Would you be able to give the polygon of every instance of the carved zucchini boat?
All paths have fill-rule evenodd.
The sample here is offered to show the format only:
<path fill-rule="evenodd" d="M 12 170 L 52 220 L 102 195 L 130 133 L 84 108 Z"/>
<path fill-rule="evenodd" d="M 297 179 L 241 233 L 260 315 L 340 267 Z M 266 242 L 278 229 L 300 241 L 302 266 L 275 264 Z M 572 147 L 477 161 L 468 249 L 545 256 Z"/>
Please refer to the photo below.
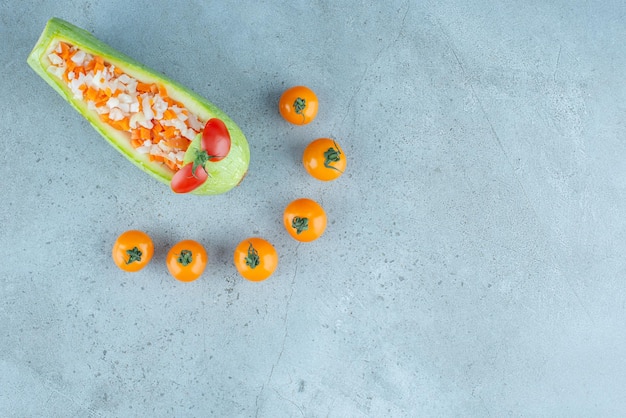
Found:
<path fill-rule="evenodd" d="M 116 149 L 136 166 L 163 183 L 170 184 L 174 174 L 187 164 L 194 161 L 194 155 L 201 147 L 202 132 L 206 122 L 214 118 L 221 120 L 226 126 L 231 139 L 231 146 L 228 155 L 218 161 L 205 164 L 208 180 L 190 193 L 207 195 L 224 193 L 239 184 L 247 172 L 250 155 L 248 143 L 241 129 L 218 107 L 185 87 L 112 48 L 96 38 L 90 33 L 58 18 L 51 18 L 27 60 L 32 69 L 38 74 L 77 110 Z"/>

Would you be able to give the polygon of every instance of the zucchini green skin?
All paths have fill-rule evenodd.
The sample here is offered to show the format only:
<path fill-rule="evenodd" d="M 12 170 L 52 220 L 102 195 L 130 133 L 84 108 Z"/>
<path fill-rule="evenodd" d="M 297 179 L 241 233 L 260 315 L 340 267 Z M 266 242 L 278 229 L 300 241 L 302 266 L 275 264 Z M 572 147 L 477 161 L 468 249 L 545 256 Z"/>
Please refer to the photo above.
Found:
<path fill-rule="evenodd" d="M 96 112 L 88 109 L 84 100 L 75 99 L 69 87 L 60 79 L 46 70 L 50 65 L 48 54 L 52 52 L 58 41 L 64 41 L 74 45 L 113 64 L 130 76 L 147 83 L 159 83 L 165 86 L 170 97 L 179 102 L 201 119 L 219 118 L 227 125 L 231 138 L 231 149 L 227 157 L 217 162 L 209 162 L 206 167 L 210 176 L 204 184 L 192 192 L 193 194 L 212 195 L 226 192 L 239 184 L 247 172 L 250 156 L 249 145 L 242 131 L 226 114 L 213 104 L 185 87 L 112 48 L 84 30 L 58 18 L 52 18 L 48 22 L 38 41 L 27 60 L 32 69 L 73 106 L 110 144 L 135 165 L 161 182 L 169 185 L 174 173 L 162 164 L 149 161 L 149 157 L 134 150 L 126 134 L 111 127 L 100 119 Z M 192 142 L 184 158 L 185 163 L 194 158 L 191 153 L 198 149 L 200 140 L 200 134 Z"/>

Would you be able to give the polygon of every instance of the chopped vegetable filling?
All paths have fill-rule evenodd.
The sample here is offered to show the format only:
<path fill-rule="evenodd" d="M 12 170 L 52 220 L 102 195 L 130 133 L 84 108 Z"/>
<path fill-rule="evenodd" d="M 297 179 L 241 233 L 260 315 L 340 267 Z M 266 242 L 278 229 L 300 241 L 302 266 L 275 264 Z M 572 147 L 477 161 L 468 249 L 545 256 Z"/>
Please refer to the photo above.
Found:
<path fill-rule="evenodd" d="M 63 80 L 71 90 L 75 98 L 85 101 L 89 109 L 96 111 L 101 120 L 116 129 L 128 133 L 130 142 L 137 152 L 149 156 L 150 161 L 161 162 L 174 171 L 180 170 L 185 152 L 196 135 L 201 132 L 205 124 L 183 105 L 169 97 L 164 86 L 151 83 L 145 83 L 126 74 L 112 64 L 105 62 L 101 57 L 92 55 L 74 46 L 64 42 L 60 42 L 48 56 L 51 65 L 47 70 Z"/>

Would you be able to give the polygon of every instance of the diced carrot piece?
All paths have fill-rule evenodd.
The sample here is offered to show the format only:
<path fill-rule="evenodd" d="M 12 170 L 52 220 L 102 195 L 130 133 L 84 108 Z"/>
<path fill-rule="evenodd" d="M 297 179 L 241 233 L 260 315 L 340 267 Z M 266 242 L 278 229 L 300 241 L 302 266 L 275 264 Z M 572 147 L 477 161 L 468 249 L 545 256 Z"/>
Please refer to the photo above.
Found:
<path fill-rule="evenodd" d="M 84 97 L 84 98 L 89 101 L 95 101 L 97 97 L 97 90 L 90 86 L 90 88 L 89 86 L 85 92 Z"/>
<path fill-rule="evenodd" d="M 84 76 L 86 73 L 85 68 L 82 66 L 76 66 L 73 70 L 74 74 L 77 76 L 82 73 Z"/>
<path fill-rule="evenodd" d="M 171 161 L 170 159 L 165 159 L 164 161 L 166 166 L 172 170 L 175 171 L 177 171 L 178 167 L 176 163 L 176 162 Z"/>
<path fill-rule="evenodd" d="M 172 138 L 176 135 L 177 129 L 171 126 L 167 126 L 164 130 L 164 134 L 165 138 Z"/>
<path fill-rule="evenodd" d="M 177 116 L 176 112 L 174 111 L 170 108 L 166 109 L 163 115 L 164 118 L 167 119 L 175 119 Z"/>
<path fill-rule="evenodd" d="M 164 100 L 168 105 L 168 107 L 170 107 L 178 104 L 172 99 L 168 96 L 163 98 Z"/>
<path fill-rule="evenodd" d="M 131 139 L 131 144 L 134 148 L 138 148 L 138 147 L 142 146 L 144 141 L 140 139 Z"/>
<path fill-rule="evenodd" d="M 136 88 L 137 92 L 141 93 L 145 93 L 150 92 L 150 85 L 139 81 Z"/>
<path fill-rule="evenodd" d="M 69 60 L 66 60 L 66 72 L 72 72 L 76 66 L 76 64 L 71 59 L 67 59 Z"/>
<path fill-rule="evenodd" d="M 139 137 L 144 140 L 147 140 L 151 138 L 150 131 L 151 130 L 144 127 L 142 125 L 139 129 Z"/>
<path fill-rule="evenodd" d="M 101 94 L 98 94 L 98 96 L 96 99 L 95 103 L 96 107 L 100 107 L 105 106 L 108 100 L 108 97 L 104 96 L 103 98 Z"/>
<path fill-rule="evenodd" d="M 70 47 L 67 43 L 63 42 L 60 42 L 59 44 L 61 48 L 60 57 L 66 60 L 68 59 L 70 51 Z"/>
<path fill-rule="evenodd" d="M 153 122 L 153 129 L 152 127 L 153 132 L 158 133 L 162 132 L 164 128 L 163 127 L 158 120 L 155 119 Z"/>
<path fill-rule="evenodd" d="M 164 162 L 165 158 L 164 157 L 160 155 L 156 155 L 150 154 L 150 160 L 153 161 L 160 162 Z"/>
<path fill-rule="evenodd" d="M 61 53 L 58 55 L 66 62 L 70 60 L 72 56 L 76 53 L 76 50 L 72 50 L 71 46 L 68 44 L 62 42 L 60 43 L 61 47 Z"/>
<path fill-rule="evenodd" d="M 95 60 L 94 68 L 95 72 L 102 70 L 104 70 L 105 66 L 103 60 L 100 56 L 95 56 L 93 60 L 94 62 Z"/>
<path fill-rule="evenodd" d="M 165 140 L 165 144 L 169 147 L 178 149 L 182 150 L 186 150 L 188 148 L 190 141 L 182 137 L 175 137 L 177 138 L 172 138 Z"/>
<path fill-rule="evenodd" d="M 106 104 L 106 102 L 108 99 L 104 93 L 104 91 L 99 89 L 95 89 L 96 91 L 96 102 L 100 102 L 104 101 Z"/>
<path fill-rule="evenodd" d="M 113 127 L 119 130 L 124 131 L 129 131 L 130 127 L 128 118 L 124 118 L 120 120 L 113 120 L 109 121 L 109 124 Z M 143 143 L 143 141 L 140 142 Z"/>

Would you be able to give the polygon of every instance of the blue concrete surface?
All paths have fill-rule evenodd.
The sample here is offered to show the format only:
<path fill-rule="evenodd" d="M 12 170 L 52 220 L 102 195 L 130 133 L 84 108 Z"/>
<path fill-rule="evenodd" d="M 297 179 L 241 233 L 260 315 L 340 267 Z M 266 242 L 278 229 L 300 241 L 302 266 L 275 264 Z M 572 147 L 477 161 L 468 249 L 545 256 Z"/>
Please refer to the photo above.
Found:
<path fill-rule="evenodd" d="M 50 2 L 0 0 L 0 145 L 0 248 L 5 260 L 0 265 L 0 417 L 382 417 L 503 416 L 588 417 L 626 416 L 626 3 L 619 1 L 500 2 L 492 0 L 361 3 L 357 1 L 151 2 L 92 1 Z M 26 65 L 26 58 L 49 17 L 62 17 L 211 100 L 232 116 L 248 136 L 252 154 L 249 175 L 237 189 L 216 197 L 178 196 L 128 163 Z M 230 260 L 236 243 L 253 234 L 272 240 L 281 256 L 278 272 L 264 283 L 250 283 L 239 277 Z M 347 173 L 334 183 L 320 183 L 307 176 L 298 161 L 306 143 L 324 135 L 338 139 L 349 158 Z M 318 242 L 296 244 L 283 229 L 280 215 L 288 202 L 301 196 L 316 199 L 328 210 L 329 228 Z M 119 271 L 110 260 L 110 247 L 118 234 L 134 227 L 150 232 L 157 246 L 152 264 L 133 276 Z M 169 278 L 163 262 L 168 248 L 181 239 L 196 239 L 207 246 L 210 266 L 200 280 L 186 285 Z M 282 90 L 303 83 L 317 91 L 321 104 L 317 120 L 303 127 L 283 122 L 275 106 Z"/>

